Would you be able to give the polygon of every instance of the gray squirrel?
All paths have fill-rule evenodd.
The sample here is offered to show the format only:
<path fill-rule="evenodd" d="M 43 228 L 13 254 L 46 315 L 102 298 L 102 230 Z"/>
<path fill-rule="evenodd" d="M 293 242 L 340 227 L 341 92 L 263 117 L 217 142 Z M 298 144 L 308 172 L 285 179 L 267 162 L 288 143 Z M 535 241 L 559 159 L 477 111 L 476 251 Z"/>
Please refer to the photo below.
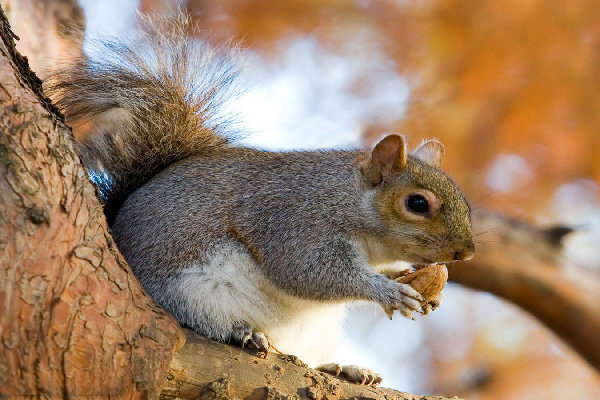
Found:
<path fill-rule="evenodd" d="M 95 44 L 104 52 L 100 60 L 80 59 L 56 74 L 48 89 L 70 123 L 93 121 L 94 131 L 78 144 L 80 154 L 104 201 L 105 210 L 116 244 L 146 290 L 183 325 L 209 338 L 251 346 L 266 352 L 271 345 L 282 352 L 294 354 L 314 366 L 329 360 L 340 330 L 346 301 L 367 300 L 410 317 L 414 311 L 425 313 L 421 295 L 410 286 L 388 278 L 397 260 L 422 265 L 470 259 L 474 251 L 469 205 L 454 182 L 439 169 L 445 149 L 438 141 L 427 141 L 410 154 L 401 135 L 386 136 L 371 150 L 269 152 L 240 147 L 227 138 L 226 119 L 220 116 L 238 71 L 226 48 L 212 49 L 188 36 L 188 18 L 184 16 L 169 22 L 150 22 L 131 44 L 114 38 Z M 352 366 L 340 367 L 349 379 L 362 383 L 380 383 L 379 376 Z M 340 373 L 338 364 L 323 364 L 323 370 Z"/>

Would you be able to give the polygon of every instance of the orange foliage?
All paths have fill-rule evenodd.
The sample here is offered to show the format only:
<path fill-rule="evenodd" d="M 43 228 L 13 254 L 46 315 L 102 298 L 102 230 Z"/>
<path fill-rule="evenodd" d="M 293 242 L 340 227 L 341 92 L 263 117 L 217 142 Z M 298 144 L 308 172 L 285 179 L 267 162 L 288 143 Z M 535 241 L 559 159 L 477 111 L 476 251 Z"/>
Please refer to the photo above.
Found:
<path fill-rule="evenodd" d="M 484 176 L 477 176 L 477 171 L 484 171 L 497 154 L 514 153 L 522 157 L 532 170 L 535 182 L 525 182 L 508 193 L 495 195 L 492 204 L 509 212 L 516 198 L 531 213 L 558 184 L 579 177 L 600 178 L 600 162 L 595 156 L 600 149 L 600 57 L 600 3 L 592 0 L 560 1 L 556 0 L 544 1 L 535 0 L 500 2 L 444 0 L 432 3 L 428 13 L 428 23 L 420 26 L 426 51 L 420 61 L 430 67 L 424 69 L 414 96 L 421 105 L 412 109 L 404 123 L 407 130 L 424 136 L 432 134 L 441 138 L 451 146 L 450 167 L 471 192 L 481 195 Z"/>
<path fill-rule="evenodd" d="M 600 60 L 600 2 L 593 0 L 515 0 L 505 1 L 447 0 L 407 2 L 374 1 L 254 0 L 229 0 L 218 2 L 190 0 L 188 6 L 211 41 L 242 40 L 245 46 L 267 55 L 277 51 L 282 39 L 304 34 L 316 37 L 334 53 L 338 44 L 350 41 L 357 35 L 368 32 L 374 46 L 382 48 L 412 86 L 412 92 L 406 118 L 388 126 L 373 125 L 365 127 L 370 142 L 384 130 L 396 130 L 407 134 L 413 146 L 426 137 L 439 137 L 448 147 L 447 167 L 474 200 L 485 198 L 485 204 L 508 212 L 530 214 L 544 206 L 553 190 L 560 184 L 579 177 L 600 178 L 600 160 L 595 156 L 600 150 Z M 523 179 L 500 194 L 486 185 L 488 168 L 500 153 L 520 155 L 530 169 L 532 180 Z M 145 0 L 154 7 L 158 0 Z"/>

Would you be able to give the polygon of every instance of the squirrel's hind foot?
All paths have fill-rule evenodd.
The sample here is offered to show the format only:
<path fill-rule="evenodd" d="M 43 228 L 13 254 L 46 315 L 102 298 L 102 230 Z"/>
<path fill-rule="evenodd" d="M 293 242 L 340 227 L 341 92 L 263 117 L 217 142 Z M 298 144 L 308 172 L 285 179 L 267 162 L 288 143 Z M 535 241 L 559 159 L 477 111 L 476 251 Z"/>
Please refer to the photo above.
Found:
<path fill-rule="evenodd" d="M 335 376 L 339 376 L 353 383 L 364 385 L 378 386 L 383 381 L 380 375 L 368 369 L 352 365 L 342 365 L 335 363 L 330 363 L 326 364 L 322 364 L 315 369 Z"/>
<path fill-rule="evenodd" d="M 249 327 L 245 325 L 235 328 L 231 336 L 232 337 L 232 341 L 238 344 L 243 348 L 247 347 L 255 350 L 260 354 L 264 355 L 264 358 L 266 358 L 269 352 L 271 346 L 267 338 L 264 333 L 260 332 L 255 332 Z"/>

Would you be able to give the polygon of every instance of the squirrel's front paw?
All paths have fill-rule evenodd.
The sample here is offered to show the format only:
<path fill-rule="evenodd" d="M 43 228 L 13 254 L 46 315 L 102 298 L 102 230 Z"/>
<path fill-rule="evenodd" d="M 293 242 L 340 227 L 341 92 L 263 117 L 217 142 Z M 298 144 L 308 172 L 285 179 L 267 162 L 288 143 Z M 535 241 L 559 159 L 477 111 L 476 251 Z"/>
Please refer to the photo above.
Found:
<path fill-rule="evenodd" d="M 422 295 L 408 284 L 394 282 L 396 286 L 393 287 L 389 300 L 381 305 L 388 316 L 391 320 L 395 310 L 398 310 L 406 318 L 414 319 L 412 314 L 416 311 L 422 314 L 426 313 L 422 306 L 424 299 Z"/>
<path fill-rule="evenodd" d="M 258 353 L 264 354 L 265 359 L 270 349 L 270 344 L 268 340 L 265 335 L 261 332 L 255 332 L 249 327 L 245 325 L 234 328 L 231 337 L 233 341 L 241 345 L 242 348 L 246 347 L 257 350 Z"/>
<path fill-rule="evenodd" d="M 363 385 L 369 385 L 378 386 L 382 381 L 380 375 L 368 369 L 359 367 L 352 365 L 346 365 L 342 366 L 336 363 L 321 364 L 316 369 L 320 371 L 328 373 L 335 376 L 340 376 L 351 382 Z"/>

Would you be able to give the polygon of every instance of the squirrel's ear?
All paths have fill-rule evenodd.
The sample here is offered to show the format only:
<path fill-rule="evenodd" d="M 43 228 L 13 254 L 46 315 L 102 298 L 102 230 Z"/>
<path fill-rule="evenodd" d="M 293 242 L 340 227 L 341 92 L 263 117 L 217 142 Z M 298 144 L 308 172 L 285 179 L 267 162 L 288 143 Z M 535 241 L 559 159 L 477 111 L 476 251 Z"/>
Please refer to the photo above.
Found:
<path fill-rule="evenodd" d="M 429 140 L 420 145 L 415 151 L 414 154 L 418 159 L 431 165 L 438 168 L 441 167 L 442 162 L 445 156 L 445 149 L 444 145 L 440 142 L 436 140 Z"/>
<path fill-rule="evenodd" d="M 368 164 L 363 171 L 368 180 L 373 184 L 377 185 L 387 177 L 391 176 L 394 172 L 398 172 L 404 169 L 407 163 L 407 153 L 404 138 L 398 135 L 393 134 L 387 136 L 378 143 L 373 150 Z"/>

